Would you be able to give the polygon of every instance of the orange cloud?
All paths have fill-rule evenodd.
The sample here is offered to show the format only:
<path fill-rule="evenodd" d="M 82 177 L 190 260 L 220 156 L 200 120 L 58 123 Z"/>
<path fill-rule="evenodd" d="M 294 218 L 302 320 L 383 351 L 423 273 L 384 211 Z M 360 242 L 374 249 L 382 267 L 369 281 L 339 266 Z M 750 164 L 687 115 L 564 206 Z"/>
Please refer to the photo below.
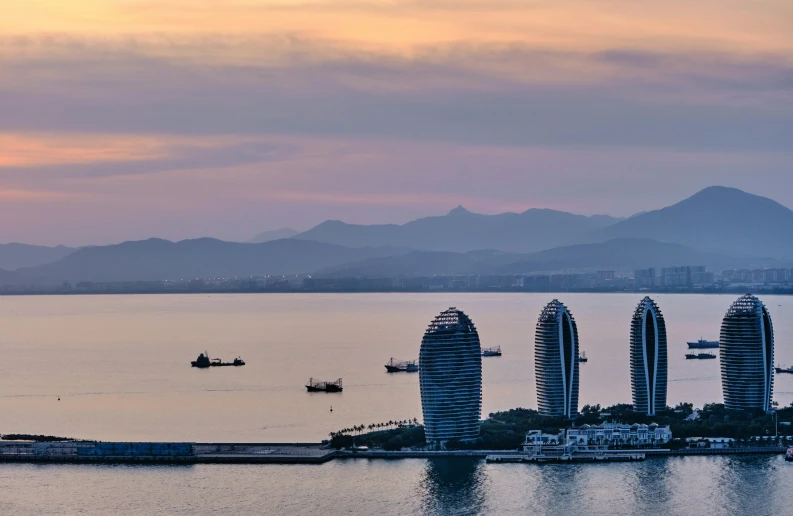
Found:
<path fill-rule="evenodd" d="M 252 0 L 242 1 L 212 0 L 171 0 L 165 3 L 146 0 L 43 0 L 36 2 L 11 2 L 0 21 L 0 31 L 7 34 L 58 33 L 118 35 L 157 33 L 172 37 L 193 34 L 242 34 L 255 35 L 292 34 L 353 43 L 359 46 L 409 52 L 417 46 L 458 41 L 489 42 L 517 41 L 541 47 L 595 51 L 627 44 L 635 48 L 673 50 L 694 46 L 709 50 L 756 51 L 782 52 L 793 48 L 790 25 L 793 14 L 793 3 L 786 0 L 764 0 L 747 9 L 747 3 L 735 0 L 705 0 L 690 2 L 680 0 L 618 1 L 563 0 L 527 1 L 505 0 L 406 0 L 307 0 Z"/>

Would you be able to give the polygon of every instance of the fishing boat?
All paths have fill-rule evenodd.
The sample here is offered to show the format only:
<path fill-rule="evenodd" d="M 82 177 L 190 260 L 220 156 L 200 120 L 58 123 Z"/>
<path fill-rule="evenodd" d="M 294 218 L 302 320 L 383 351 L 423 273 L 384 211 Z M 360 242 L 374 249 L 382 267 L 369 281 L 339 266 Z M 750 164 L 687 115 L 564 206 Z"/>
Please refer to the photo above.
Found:
<path fill-rule="evenodd" d="M 342 392 L 343 389 L 342 384 L 342 380 L 340 377 L 336 382 L 320 381 L 316 381 L 312 377 L 306 386 L 307 392 Z"/>
<path fill-rule="evenodd" d="M 793 366 L 787 368 L 783 368 L 778 365 L 775 369 L 775 373 L 784 373 L 793 374 Z"/>
<path fill-rule="evenodd" d="M 497 347 L 484 348 L 482 351 L 482 356 L 485 357 L 502 356 L 502 354 L 500 346 L 495 346 Z"/>
<path fill-rule="evenodd" d="M 718 357 L 715 354 L 711 353 L 704 352 L 702 353 L 689 353 L 685 355 L 686 360 L 687 359 L 714 359 Z"/>
<path fill-rule="evenodd" d="M 585 363 L 588 362 L 588 359 L 584 351 L 577 357 L 577 361 L 581 363 Z"/>
<path fill-rule="evenodd" d="M 395 359 L 392 357 L 389 361 L 385 366 L 387 372 L 391 373 L 396 372 L 418 372 L 419 368 L 417 361 L 402 361 Z"/>
<path fill-rule="evenodd" d="M 709 341 L 701 338 L 695 342 L 687 342 L 688 347 L 691 349 L 714 349 L 719 348 L 719 341 Z"/>

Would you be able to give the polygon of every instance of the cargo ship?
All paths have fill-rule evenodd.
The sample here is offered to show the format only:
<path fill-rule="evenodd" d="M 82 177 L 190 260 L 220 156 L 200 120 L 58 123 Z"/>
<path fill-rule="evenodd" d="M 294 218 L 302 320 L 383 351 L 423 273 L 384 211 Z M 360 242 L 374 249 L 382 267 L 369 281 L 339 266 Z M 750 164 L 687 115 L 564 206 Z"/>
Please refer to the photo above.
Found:
<path fill-rule="evenodd" d="M 392 357 L 389 361 L 385 366 L 386 370 L 390 373 L 397 372 L 418 372 L 419 368 L 417 361 L 404 361 L 396 360 Z"/>
<path fill-rule="evenodd" d="M 307 392 L 342 392 L 343 389 L 342 384 L 342 380 L 340 377 L 336 382 L 320 381 L 316 381 L 312 377 L 306 386 Z"/>
<path fill-rule="evenodd" d="M 482 357 L 502 356 L 502 354 L 500 346 L 495 346 L 497 347 L 485 348 L 482 351 Z"/>
<path fill-rule="evenodd" d="M 239 357 L 235 358 L 232 362 L 224 362 L 220 359 L 210 359 L 207 352 L 200 354 L 196 360 L 191 362 L 191 367 L 204 368 L 226 366 L 244 366 L 245 362 Z"/>
<path fill-rule="evenodd" d="M 719 348 L 719 341 L 709 341 L 702 339 L 697 340 L 699 341 L 693 342 L 688 342 L 687 344 L 690 349 L 714 349 Z"/>
<path fill-rule="evenodd" d="M 686 360 L 687 359 L 714 359 L 718 357 L 715 354 L 711 353 L 689 353 L 685 355 Z"/>
<path fill-rule="evenodd" d="M 784 373 L 793 374 L 793 366 L 787 368 L 783 368 L 778 365 L 775 369 L 775 373 Z"/>

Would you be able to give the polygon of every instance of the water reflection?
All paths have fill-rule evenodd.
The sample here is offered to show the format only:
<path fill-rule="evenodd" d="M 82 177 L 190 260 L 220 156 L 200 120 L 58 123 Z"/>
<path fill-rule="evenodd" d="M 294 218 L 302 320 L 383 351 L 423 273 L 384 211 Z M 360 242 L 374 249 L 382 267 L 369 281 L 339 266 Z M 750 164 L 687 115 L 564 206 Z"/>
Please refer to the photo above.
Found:
<path fill-rule="evenodd" d="M 485 497 L 487 490 L 487 478 L 485 470 L 485 462 L 480 459 L 472 459 L 457 458 L 428 460 L 426 463 L 421 484 L 423 496 L 423 513 L 429 515 L 456 515 L 479 514 L 483 512 Z"/>
<path fill-rule="evenodd" d="M 742 457 L 737 456 L 733 457 L 724 457 L 721 466 L 719 486 L 720 486 L 720 496 L 724 501 L 723 506 L 730 507 L 734 514 L 772 514 L 775 497 L 775 494 L 780 487 L 787 491 L 788 486 L 780 486 L 769 480 L 776 477 L 772 474 L 779 460 L 779 456 L 756 456 Z"/>

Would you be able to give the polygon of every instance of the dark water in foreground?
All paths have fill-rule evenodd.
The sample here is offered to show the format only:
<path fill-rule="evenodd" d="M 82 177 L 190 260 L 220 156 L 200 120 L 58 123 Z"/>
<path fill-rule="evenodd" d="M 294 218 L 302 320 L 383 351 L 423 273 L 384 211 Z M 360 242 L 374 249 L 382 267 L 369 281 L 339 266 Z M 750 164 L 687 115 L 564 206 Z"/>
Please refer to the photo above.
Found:
<path fill-rule="evenodd" d="M 382 516 L 412 514 L 443 515 L 504 514 L 568 515 L 742 515 L 763 516 L 793 514 L 790 491 L 793 481 L 793 464 L 785 463 L 781 456 L 660 458 L 638 463 L 583 465 L 486 464 L 483 460 L 453 459 L 423 460 L 339 460 L 320 466 L 241 466 L 211 465 L 179 466 L 0 465 L 0 515 L 36 515 L 222 515 L 295 514 L 306 515 L 375 514 Z"/>

